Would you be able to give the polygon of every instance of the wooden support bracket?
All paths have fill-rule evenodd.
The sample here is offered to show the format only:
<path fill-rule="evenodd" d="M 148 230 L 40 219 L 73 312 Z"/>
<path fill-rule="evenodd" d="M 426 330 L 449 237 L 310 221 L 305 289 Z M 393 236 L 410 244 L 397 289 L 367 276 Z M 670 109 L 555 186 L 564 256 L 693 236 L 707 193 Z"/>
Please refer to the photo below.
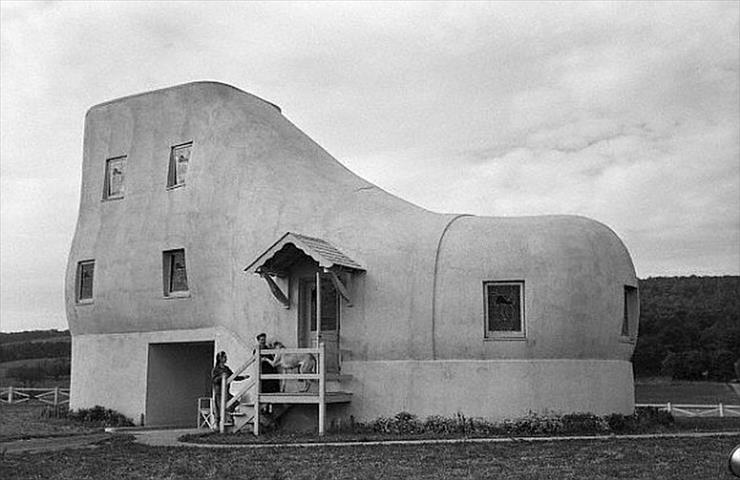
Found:
<path fill-rule="evenodd" d="M 290 309 L 290 303 L 289 299 L 272 278 L 271 276 L 265 273 L 260 273 L 260 275 L 267 283 L 270 290 L 273 295 L 286 309 Z"/>
<path fill-rule="evenodd" d="M 345 300 L 349 308 L 353 306 L 349 293 L 347 289 L 341 280 L 335 272 L 331 270 L 325 269 L 325 272 L 329 274 L 332 281 L 336 289 Z"/>

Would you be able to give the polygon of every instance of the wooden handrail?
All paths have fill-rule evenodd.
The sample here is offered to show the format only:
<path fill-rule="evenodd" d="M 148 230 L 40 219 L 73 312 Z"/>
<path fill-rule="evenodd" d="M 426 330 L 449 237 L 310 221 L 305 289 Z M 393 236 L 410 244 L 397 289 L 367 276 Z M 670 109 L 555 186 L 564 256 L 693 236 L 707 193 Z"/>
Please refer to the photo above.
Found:
<path fill-rule="evenodd" d="M 230 384 L 234 381 L 236 377 L 254 363 L 256 359 L 256 355 L 254 355 L 251 357 L 243 364 L 228 378 L 227 383 Z"/>
<path fill-rule="evenodd" d="M 241 396 L 242 396 L 255 385 L 256 381 L 257 380 L 253 380 L 245 386 L 240 389 L 229 401 L 226 406 L 226 408 L 228 408 L 238 401 Z"/>
<path fill-rule="evenodd" d="M 320 348 L 281 348 L 279 349 L 261 349 L 260 352 L 261 356 L 274 355 L 279 353 L 303 354 L 301 353 L 316 354 L 320 354 Z"/>
<path fill-rule="evenodd" d="M 261 374 L 260 377 L 261 380 L 319 380 L 321 376 L 317 373 L 287 373 L 285 374 Z"/>

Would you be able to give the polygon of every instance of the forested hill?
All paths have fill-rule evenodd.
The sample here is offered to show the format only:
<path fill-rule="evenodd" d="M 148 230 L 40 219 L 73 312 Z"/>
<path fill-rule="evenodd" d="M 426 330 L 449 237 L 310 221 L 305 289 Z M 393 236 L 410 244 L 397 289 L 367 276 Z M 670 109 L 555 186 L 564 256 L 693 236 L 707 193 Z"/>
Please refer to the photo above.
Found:
<path fill-rule="evenodd" d="M 43 358 L 69 358 L 71 346 L 70 343 L 70 334 L 68 330 L 63 331 L 53 330 L 37 330 L 35 331 L 30 331 L 7 333 L 0 332 L 0 362 L 6 362 L 19 360 Z"/>
<path fill-rule="evenodd" d="M 740 276 L 709 277 L 657 277 L 640 280 L 640 323 L 637 347 L 633 359 L 636 375 L 650 375 L 667 374 L 679 379 L 704 379 L 727 380 L 735 377 L 733 365 L 740 357 Z"/>

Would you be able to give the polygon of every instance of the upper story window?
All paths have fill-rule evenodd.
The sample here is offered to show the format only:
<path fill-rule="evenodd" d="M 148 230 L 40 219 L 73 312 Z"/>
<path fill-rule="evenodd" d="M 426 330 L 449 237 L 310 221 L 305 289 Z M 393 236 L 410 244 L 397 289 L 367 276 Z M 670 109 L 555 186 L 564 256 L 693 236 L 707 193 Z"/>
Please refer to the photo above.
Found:
<path fill-rule="evenodd" d="M 124 198 L 124 186 L 126 162 L 127 156 L 120 156 L 112 158 L 106 160 L 104 187 L 104 200 Z"/>
<path fill-rule="evenodd" d="M 624 302 L 623 317 L 621 331 L 621 336 L 633 338 L 635 334 L 636 324 L 639 308 L 639 303 L 638 290 L 636 287 L 624 285 Z"/>
<path fill-rule="evenodd" d="M 168 173 L 167 187 L 172 188 L 185 185 L 188 168 L 188 164 L 190 159 L 192 148 L 192 142 L 174 146 L 171 149 Z"/>
<path fill-rule="evenodd" d="M 189 294 L 186 268 L 185 253 L 184 249 L 177 249 L 163 252 L 163 264 L 164 294 L 166 297 L 173 296 L 183 296 Z"/>
<path fill-rule="evenodd" d="M 93 299 L 94 260 L 83 261 L 78 262 L 76 277 L 76 299 L 78 303 L 91 303 Z"/>
<path fill-rule="evenodd" d="M 492 281 L 484 283 L 485 309 L 485 328 L 486 338 L 517 339 L 525 338 L 524 297 L 524 281 Z"/>

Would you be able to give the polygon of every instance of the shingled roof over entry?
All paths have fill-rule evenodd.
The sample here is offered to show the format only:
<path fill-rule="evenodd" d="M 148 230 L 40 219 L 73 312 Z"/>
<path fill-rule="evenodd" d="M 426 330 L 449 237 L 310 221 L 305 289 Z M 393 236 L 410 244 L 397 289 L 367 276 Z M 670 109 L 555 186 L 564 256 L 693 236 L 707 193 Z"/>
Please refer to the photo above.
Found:
<path fill-rule="evenodd" d="M 294 233 L 288 232 L 283 236 L 245 268 L 247 272 L 282 276 L 286 275 L 291 266 L 303 256 L 308 256 L 318 263 L 321 268 L 342 267 L 349 270 L 364 271 L 364 267 L 347 256 L 331 244 L 325 240 Z"/>

